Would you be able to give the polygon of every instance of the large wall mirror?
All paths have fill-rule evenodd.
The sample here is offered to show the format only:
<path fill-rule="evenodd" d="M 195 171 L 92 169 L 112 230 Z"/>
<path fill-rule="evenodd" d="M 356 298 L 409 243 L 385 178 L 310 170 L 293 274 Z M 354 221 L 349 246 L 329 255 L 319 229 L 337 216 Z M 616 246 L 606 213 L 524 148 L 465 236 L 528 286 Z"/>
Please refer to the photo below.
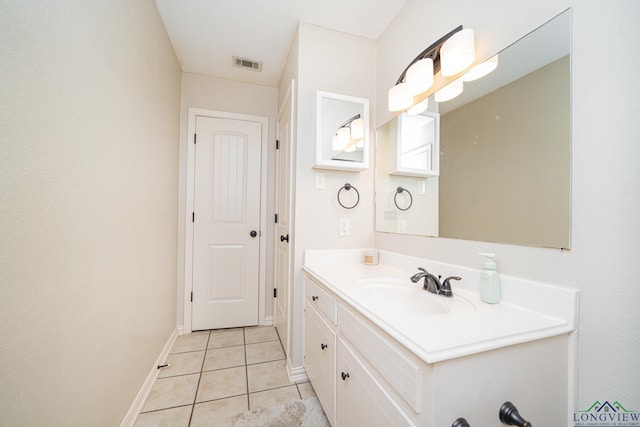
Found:
<path fill-rule="evenodd" d="M 449 101 L 438 103 L 429 98 L 429 114 L 438 113 L 440 118 L 440 159 L 439 177 L 396 176 L 392 174 L 390 148 L 397 139 L 398 116 L 376 131 L 376 231 L 400 233 L 557 248 L 570 248 L 570 154 L 571 150 L 570 95 L 570 10 L 567 10 L 497 54 L 499 66 L 488 75 L 478 80 L 464 83 L 464 93 Z M 400 210 L 395 202 L 400 198 L 400 208 L 406 207 L 405 192 L 397 193 L 398 188 L 408 189 L 413 199 L 410 209 Z"/>

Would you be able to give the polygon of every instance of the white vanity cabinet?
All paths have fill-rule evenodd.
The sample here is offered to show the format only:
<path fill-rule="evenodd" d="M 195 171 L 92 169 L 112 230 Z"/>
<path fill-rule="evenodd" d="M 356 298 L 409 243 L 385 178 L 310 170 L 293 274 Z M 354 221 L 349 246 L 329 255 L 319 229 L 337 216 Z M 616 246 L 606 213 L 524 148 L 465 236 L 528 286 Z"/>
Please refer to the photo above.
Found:
<path fill-rule="evenodd" d="M 310 280 L 305 280 L 305 286 L 306 296 L 304 312 L 305 327 L 304 332 L 304 361 L 306 373 L 311 381 L 325 413 L 331 424 L 335 426 L 335 393 L 336 379 L 335 372 L 337 348 L 336 334 L 335 329 L 337 304 L 336 300 Z"/>
<path fill-rule="evenodd" d="M 412 426 L 416 425 L 405 412 L 409 406 L 375 367 L 385 372 L 389 376 L 398 375 L 392 382 L 407 384 L 416 392 L 416 371 L 407 368 L 404 358 L 398 355 L 397 350 L 389 346 L 389 342 L 385 342 L 366 324 L 366 320 L 340 303 L 338 298 L 308 277 L 305 277 L 305 303 L 304 318 L 305 368 L 331 425 L 348 427 L 359 425 L 387 427 L 394 426 Z M 374 352 L 367 358 L 359 354 L 362 350 Z M 415 357 L 414 368 L 419 364 Z"/>
<path fill-rule="evenodd" d="M 386 390 L 366 364 L 346 342 L 339 338 L 338 343 L 338 357 L 337 368 L 338 380 L 336 397 L 337 397 L 336 425 L 346 427 L 362 425 L 371 427 L 406 426 L 415 426 L 393 398 Z"/>
<path fill-rule="evenodd" d="M 357 309 L 328 286 L 324 286 L 310 277 L 307 272 L 305 276 L 305 368 L 328 418 L 333 427 L 349 427 L 359 425 L 387 427 L 400 426 L 442 427 L 451 425 L 456 418 L 463 417 L 473 426 L 499 426 L 498 410 L 505 401 L 511 401 L 517 406 L 521 414 L 535 425 L 566 425 L 569 410 L 568 367 L 569 333 L 455 357 L 447 358 L 429 363 L 416 355 L 374 322 L 367 312 Z M 431 318 L 430 322 L 439 322 L 439 318 Z M 465 334 L 464 329 L 453 333 Z"/>

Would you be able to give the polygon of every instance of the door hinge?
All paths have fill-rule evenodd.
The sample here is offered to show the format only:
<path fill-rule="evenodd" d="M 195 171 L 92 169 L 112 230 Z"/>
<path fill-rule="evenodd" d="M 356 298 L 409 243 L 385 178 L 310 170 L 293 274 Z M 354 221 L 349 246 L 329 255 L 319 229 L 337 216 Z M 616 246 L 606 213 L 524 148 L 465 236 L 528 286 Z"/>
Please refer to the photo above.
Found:
<path fill-rule="evenodd" d="M 193 143 L 196 144 L 197 136 L 197 134 L 194 134 L 194 136 Z"/>
<path fill-rule="evenodd" d="M 191 291 L 190 296 L 190 301 L 193 302 L 193 291 Z"/>
<path fill-rule="evenodd" d="M 275 222 L 277 225 L 278 221 L 278 215 L 279 214 L 275 213 Z"/>
<path fill-rule="evenodd" d="M 279 140 L 276 140 L 276 150 L 279 150 Z"/>
<path fill-rule="evenodd" d="M 277 296 L 277 288 L 274 288 L 273 291 L 273 295 L 275 299 Z"/>
<path fill-rule="evenodd" d="M 192 212 L 192 223 L 196 222 L 195 221 L 195 212 Z"/>

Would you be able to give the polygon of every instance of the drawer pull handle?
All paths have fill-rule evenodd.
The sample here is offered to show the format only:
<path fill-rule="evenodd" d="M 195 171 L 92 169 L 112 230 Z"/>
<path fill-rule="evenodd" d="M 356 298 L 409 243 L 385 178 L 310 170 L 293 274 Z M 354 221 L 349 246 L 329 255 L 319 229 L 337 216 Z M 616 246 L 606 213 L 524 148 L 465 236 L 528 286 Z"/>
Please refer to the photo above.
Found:
<path fill-rule="evenodd" d="M 350 377 L 349 373 L 342 372 L 341 375 L 342 380 L 345 381 L 346 381 L 346 379 Z"/>
<path fill-rule="evenodd" d="M 320 297 L 314 295 L 313 297 L 312 295 L 312 300 L 315 301 Z"/>
<path fill-rule="evenodd" d="M 328 346 L 327 344 L 321 343 L 321 350 L 325 350 Z"/>

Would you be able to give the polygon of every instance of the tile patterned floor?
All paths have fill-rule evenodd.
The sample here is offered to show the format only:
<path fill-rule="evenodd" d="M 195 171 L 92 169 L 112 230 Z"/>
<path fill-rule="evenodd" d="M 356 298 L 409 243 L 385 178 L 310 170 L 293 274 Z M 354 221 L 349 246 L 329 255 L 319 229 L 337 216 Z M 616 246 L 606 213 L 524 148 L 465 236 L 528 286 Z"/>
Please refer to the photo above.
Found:
<path fill-rule="evenodd" d="M 231 420 L 239 413 L 260 408 L 264 408 L 316 396 L 310 382 L 290 384 L 285 371 L 285 354 L 274 327 L 247 327 L 198 332 L 178 337 L 167 359 L 170 366 L 162 369 L 135 423 L 135 427 L 167 426 L 176 427 L 219 427 L 231 425 Z"/>

